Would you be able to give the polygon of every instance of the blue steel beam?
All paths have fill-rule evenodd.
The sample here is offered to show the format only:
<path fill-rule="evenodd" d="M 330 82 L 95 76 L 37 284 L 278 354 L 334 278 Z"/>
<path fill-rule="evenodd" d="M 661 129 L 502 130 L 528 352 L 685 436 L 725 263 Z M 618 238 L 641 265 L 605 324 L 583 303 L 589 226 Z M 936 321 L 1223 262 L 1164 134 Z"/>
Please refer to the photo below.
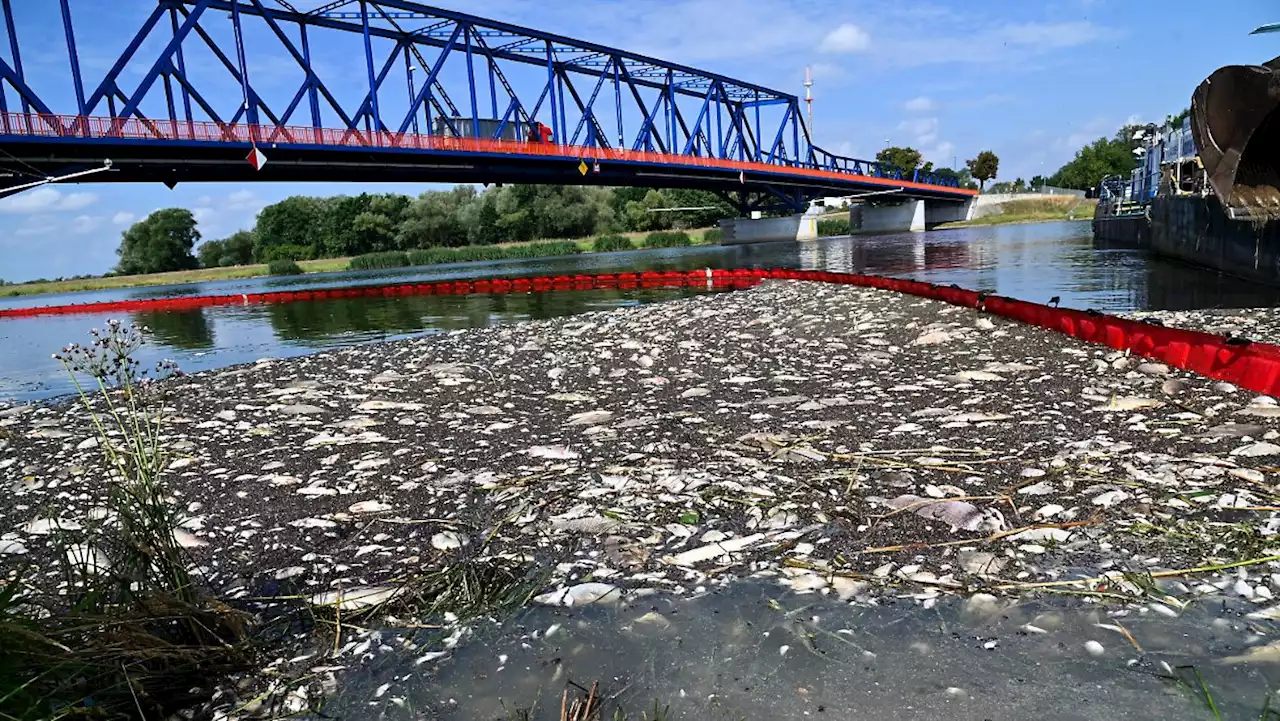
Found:
<path fill-rule="evenodd" d="M 404 51 L 410 104 L 403 133 L 425 107 L 438 112 L 451 133 L 459 133 L 453 119 L 462 117 L 442 84 L 442 67 L 455 48 L 465 48 L 466 75 L 470 101 L 471 135 L 480 136 L 479 83 L 489 82 L 488 112 L 497 121 L 494 136 L 501 136 L 512 122 L 532 121 L 547 101 L 555 142 L 607 146 L 611 144 L 601 125 L 600 91 L 612 80 L 618 139 L 626 143 L 623 83 L 627 85 L 641 120 L 632 146 L 694 156 L 735 157 L 778 164 L 839 169 L 864 167 L 860 161 L 833 156 L 813 146 L 799 109 L 797 96 L 633 53 L 404 0 L 342 0 L 304 14 L 284 0 L 161 0 L 94 91 L 85 99 L 68 0 L 60 0 L 78 111 L 91 116 L 104 99 L 114 119 L 137 117 L 159 136 L 160 131 L 140 110 L 160 93 L 171 123 L 177 120 L 173 83 L 182 94 L 184 117 L 191 122 L 193 100 L 208 117 L 222 123 L 207 97 L 200 97 L 183 58 L 184 45 L 199 37 L 240 87 L 243 105 L 228 122 L 246 121 L 257 127 L 259 110 L 279 127 L 292 118 L 306 95 L 314 128 L 321 125 L 319 98 L 322 94 L 351 132 L 362 122 L 383 130 L 379 96 L 387 77 Z M 358 33 L 363 41 L 368 91 L 354 115 L 349 115 L 314 71 L 308 29 Z M 245 18 L 262 18 L 306 76 L 279 118 L 250 81 Z M 545 66 L 548 80 L 531 115 L 502 70 L 504 62 Z M 200 23 L 214 15 L 206 10 L 229 12 L 236 44 L 232 61 Z M 0 77 L 17 91 L 25 107 L 44 113 L 39 96 L 25 83 L 20 66 L 0 69 Z M 395 45 L 380 73 L 374 61 L 373 40 L 390 40 Z M 144 68 L 151 66 L 127 95 L 119 83 L 125 67 Z M 422 87 L 414 89 L 409 54 L 431 71 Z M 170 13 L 172 32 L 168 39 L 151 36 L 165 9 Z M 574 75 L 595 78 L 589 98 L 580 97 Z M 285 22 L 297 24 L 303 51 L 279 26 Z M 165 43 L 159 54 L 140 59 L 141 47 Z M 772 110 L 766 128 L 761 109 L 782 105 L 780 121 Z M 1 0 L 7 26 L 14 24 L 8 0 Z M 657 89 L 653 104 L 646 104 L 641 88 Z M 428 64 L 419 49 L 436 48 L 434 62 Z M 425 21 L 417 30 L 399 25 L 405 19 Z M 10 34 L 11 51 L 19 64 L 16 32 Z M 868 172 L 889 173 L 877 164 L 865 163 Z M 476 54 L 485 67 L 479 79 L 475 70 Z M 503 104 L 498 101 L 498 84 L 508 96 Z M 700 101 L 696 112 L 686 103 L 690 97 Z M 766 148 L 761 142 L 771 135 L 774 142 Z M 159 79 L 164 89 L 151 92 Z M 428 111 L 428 134 L 434 124 Z M 577 118 L 566 111 L 575 106 Z M 271 96 L 274 102 L 290 96 Z"/>

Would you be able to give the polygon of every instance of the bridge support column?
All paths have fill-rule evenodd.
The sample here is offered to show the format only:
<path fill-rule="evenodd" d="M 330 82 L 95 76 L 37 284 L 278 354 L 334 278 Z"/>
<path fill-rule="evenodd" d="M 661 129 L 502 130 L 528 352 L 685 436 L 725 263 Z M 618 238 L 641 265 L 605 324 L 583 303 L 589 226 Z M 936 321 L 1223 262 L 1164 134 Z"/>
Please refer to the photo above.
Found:
<path fill-rule="evenodd" d="M 817 216 L 799 214 L 776 218 L 733 218 L 720 221 L 721 237 L 721 244 L 739 244 L 784 241 L 813 240 L 817 238 Z"/>
<path fill-rule="evenodd" d="M 862 204 L 854 205 L 850 210 L 850 234 L 885 233 L 921 231 L 926 230 L 926 200 L 908 200 L 907 201 L 890 205 L 876 205 Z"/>
<path fill-rule="evenodd" d="M 975 202 L 973 198 L 963 201 L 935 200 L 925 201 L 925 227 L 931 229 L 941 223 L 973 220 L 975 213 Z"/>

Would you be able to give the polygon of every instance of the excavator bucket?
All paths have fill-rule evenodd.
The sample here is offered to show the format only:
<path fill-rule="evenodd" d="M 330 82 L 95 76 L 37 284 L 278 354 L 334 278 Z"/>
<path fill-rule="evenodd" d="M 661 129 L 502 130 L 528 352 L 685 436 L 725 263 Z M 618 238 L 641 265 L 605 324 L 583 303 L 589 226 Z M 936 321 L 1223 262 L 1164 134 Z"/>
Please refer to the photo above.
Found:
<path fill-rule="evenodd" d="M 1225 205 L 1240 207 L 1274 206 L 1280 198 L 1280 56 L 1262 65 L 1250 66 L 1236 65 L 1219 68 L 1198 86 L 1193 94 L 1191 108 L 1191 128 L 1201 161 L 1213 191 Z"/>

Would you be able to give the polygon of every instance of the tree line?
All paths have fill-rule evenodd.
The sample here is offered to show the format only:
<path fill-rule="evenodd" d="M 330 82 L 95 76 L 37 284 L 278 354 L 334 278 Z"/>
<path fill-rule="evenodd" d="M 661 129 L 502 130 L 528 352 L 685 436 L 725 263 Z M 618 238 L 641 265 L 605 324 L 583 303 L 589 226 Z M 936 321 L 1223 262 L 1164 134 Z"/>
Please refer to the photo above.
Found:
<path fill-rule="evenodd" d="M 1127 178 L 1140 163 L 1134 152 L 1142 143 L 1134 138 L 1136 131 L 1146 126 L 1135 124 L 1125 124 L 1111 137 L 1100 137 L 1078 150 L 1073 158 L 1047 179 L 1048 185 L 1085 190 L 1095 189 L 1102 179 L 1108 176 L 1117 175 Z M 1189 106 L 1176 114 L 1166 117 L 1165 124 L 1178 127 L 1190 113 Z"/>
<path fill-rule="evenodd" d="M 228 266 L 285 259 L 294 260 L 352 256 L 378 252 L 519 242 L 551 238 L 580 238 L 609 232 L 649 231 L 708 226 L 734 214 L 733 208 L 711 192 L 694 190 L 544 185 L 511 185 L 478 190 L 473 186 L 458 186 L 448 191 L 428 191 L 415 198 L 399 194 L 368 194 L 326 197 L 292 196 L 261 210 L 252 229 L 239 231 L 226 238 L 204 242 L 197 250 L 197 260 L 202 267 Z M 658 208 L 708 208 L 694 211 L 649 212 Z"/>
<path fill-rule="evenodd" d="M 956 181 L 959 187 L 980 189 L 988 181 L 997 175 L 999 160 L 993 151 L 985 150 L 980 152 L 975 158 L 966 160 L 965 166 L 957 170 L 944 167 L 936 168 L 931 161 L 924 161 L 922 153 L 917 149 L 907 146 L 892 146 L 880 150 L 875 157 L 878 162 L 897 167 L 908 173 L 919 170 L 923 173 L 932 173 L 943 178 Z"/>

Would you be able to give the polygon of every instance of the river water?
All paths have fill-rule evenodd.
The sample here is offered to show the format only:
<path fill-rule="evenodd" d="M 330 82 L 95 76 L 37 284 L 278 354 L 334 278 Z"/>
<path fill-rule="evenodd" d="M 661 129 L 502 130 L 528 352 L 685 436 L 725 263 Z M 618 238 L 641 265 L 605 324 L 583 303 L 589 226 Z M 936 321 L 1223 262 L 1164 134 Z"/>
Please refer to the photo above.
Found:
<path fill-rule="evenodd" d="M 453 651 L 433 653 L 446 633 L 457 639 L 457 631 L 380 630 L 375 645 L 384 649 L 358 663 L 346 656 L 331 662 L 347 666 L 337 696 L 324 705 L 325 718 L 436 719 L 440 721 L 559 720 L 563 691 L 582 698 L 597 681 L 603 719 L 762 721 L 821 719 L 983 720 L 1214 719 L 1210 701 L 1223 719 L 1273 718 L 1263 712 L 1276 679 L 1276 663 L 1246 652 L 1274 623 L 1249 620 L 1223 602 L 1189 608 L 1178 618 L 1060 599 L 1015 601 L 980 595 L 922 606 L 908 594 L 875 604 L 847 604 L 825 595 L 791 593 L 768 581 L 743 580 L 683 597 L 663 594 L 570 608 L 530 607 L 508 620 L 471 622 Z"/>
<path fill-rule="evenodd" d="M 832 238 L 814 242 L 708 247 L 586 255 L 573 257 L 309 275 L 0 299 L 0 308 L 188 295 L 231 294 L 368 284 L 474 278 L 710 268 L 781 267 L 892 275 L 961 286 L 1042 303 L 1058 295 L 1064 306 L 1108 311 L 1280 306 L 1280 291 L 1154 257 L 1134 249 L 1095 247 L 1088 222 L 1074 222 L 973 228 L 856 238 Z M 191 372 L 367 342 L 648 303 L 703 292 L 696 289 L 664 290 L 636 289 L 457 297 L 436 296 L 347 299 L 128 314 L 128 319 L 151 328 L 151 343 L 138 356 L 146 364 L 169 357 Z M 71 393 L 71 383 L 51 354 L 66 343 L 85 339 L 88 330 L 113 316 L 86 314 L 0 320 L 0 400 L 29 400 Z"/>

